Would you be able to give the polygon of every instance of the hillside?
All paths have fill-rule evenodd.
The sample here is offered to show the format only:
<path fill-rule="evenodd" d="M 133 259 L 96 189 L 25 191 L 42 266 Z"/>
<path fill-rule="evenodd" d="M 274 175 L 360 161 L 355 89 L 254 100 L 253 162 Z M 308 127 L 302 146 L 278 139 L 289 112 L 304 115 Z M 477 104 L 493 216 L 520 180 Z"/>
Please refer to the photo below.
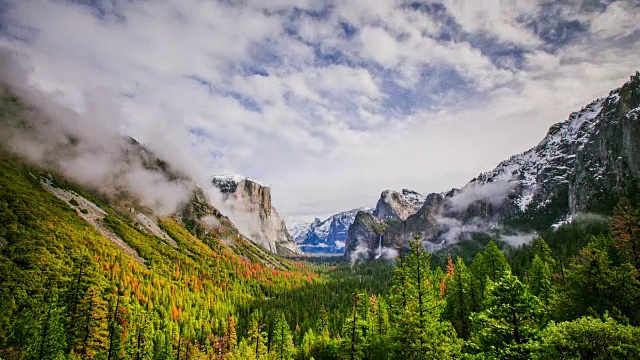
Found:
<path fill-rule="evenodd" d="M 250 313 L 264 326 L 265 346 L 275 347 L 274 332 L 281 315 L 304 331 L 314 328 L 321 316 L 331 331 L 340 331 L 352 289 L 364 281 L 367 286 L 382 291 L 385 285 L 374 280 L 375 273 L 388 272 L 384 266 L 372 274 L 353 275 L 348 271 L 290 261 L 254 244 L 242 235 L 229 219 L 212 206 L 203 190 L 195 187 L 189 197 L 171 214 L 160 215 L 152 208 L 141 205 L 130 187 L 122 187 L 115 197 L 110 184 L 102 189 L 95 183 L 80 185 L 66 173 L 57 173 L 54 161 L 37 164 L 5 147 L 6 141 L 0 149 L 0 307 L 0 358 L 29 359 L 83 358 L 149 359 L 154 358 L 202 358 L 233 351 L 237 340 L 228 336 L 246 337 L 251 328 Z M 5 139 L 14 135 L 15 123 L 35 125 L 33 115 L 44 116 L 22 99 L 5 92 L 0 102 L 0 122 Z M 136 164 L 141 150 L 156 164 L 162 163 L 131 139 L 118 144 L 133 144 L 124 154 L 128 164 Z M 161 168 L 150 167 L 150 171 L 170 174 L 169 165 L 164 162 Z M 164 179 L 186 181 L 182 175 L 168 176 Z M 324 316 L 318 310 L 318 298 L 323 300 Z M 58 151 L 71 154 L 74 149 L 63 146 Z M 23 126 L 28 133 L 38 129 Z M 81 144 L 77 138 L 71 145 Z"/>

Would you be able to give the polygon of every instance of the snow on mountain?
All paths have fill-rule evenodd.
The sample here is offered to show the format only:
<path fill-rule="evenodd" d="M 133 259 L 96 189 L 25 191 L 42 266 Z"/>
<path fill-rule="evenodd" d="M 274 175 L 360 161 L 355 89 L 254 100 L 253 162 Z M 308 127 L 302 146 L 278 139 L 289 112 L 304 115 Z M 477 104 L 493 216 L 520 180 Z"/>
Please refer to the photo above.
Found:
<path fill-rule="evenodd" d="M 297 221 L 295 222 L 290 222 L 286 224 L 288 230 L 290 234 L 296 243 L 300 243 L 306 234 L 309 227 L 312 223 L 305 221 Z"/>
<path fill-rule="evenodd" d="M 515 155 L 500 163 L 493 170 L 480 174 L 461 189 L 453 189 L 445 193 L 429 194 L 418 212 L 406 216 L 408 205 L 404 195 L 390 191 L 383 192 L 373 215 L 380 219 L 399 219 L 385 229 L 384 238 L 387 244 L 406 244 L 407 234 L 420 234 L 425 241 L 439 248 L 470 237 L 474 233 L 493 234 L 494 229 L 513 231 L 542 231 L 559 226 L 581 213 L 609 213 L 621 197 L 638 198 L 637 186 L 640 176 L 640 73 L 636 72 L 622 87 L 611 91 L 606 97 L 593 101 L 579 111 L 570 114 L 567 120 L 551 126 L 542 141 L 528 151 Z M 376 227 L 380 223 L 373 217 L 359 216 L 356 220 L 348 237 L 345 255 L 350 255 L 364 246 L 370 254 L 374 254 L 380 243 Z"/>
<path fill-rule="evenodd" d="M 388 220 L 391 219 L 396 219 L 404 221 L 408 216 L 415 214 L 425 201 L 426 197 L 412 190 L 404 189 L 400 192 L 388 189 L 382 192 L 374 210 L 373 215 L 379 218 Z"/>
<path fill-rule="evenodd" d="M 292 224 L 289 230 L 303 252 L 312 253 L 342 253 L 347 239 L 349 226 L 354 222 L 356 215 L 359 211 L 363 211 L 371 213 L 374 209 L 360 208 L 338 213 L 322 221 L 316 218 L 314 222 L 307 224 L 306 228 L 303 227 L 303 223 Z"/>
<path fill-rule="evenodd" d="M 413 205 L 418 208 L 422 206 L 426 199 L 426 195 L 423 195 L 412 190 L 406 189 L 402 189 L 402 195 L 406 201 L 407 201 Z"/>
<path fill-rule="evenodd" d="M 607 98 L 599 99 L 591 103 L 580 111 L 572 113 L 566 121 L 553 125 L 543 140 L 535 147 L 523 153 L 514 156 L 502 162 L 494 169 L 480 175 L 464 187 L 463 192 L 467 187 L 490 183 L 506 182 L 518 185 L 518 195 L 514 202 L 522 212 L 526 211 L 530 204 L 535 202 L 539 205 L 548 200 L 548 190 L 552 187 L 568 184 L 575 162 L 575 153 L 583 147 L 601 118 L 597 116 L 602 110 L 604 101 L 613 100 L 618 95 L 614 93 Z"/>

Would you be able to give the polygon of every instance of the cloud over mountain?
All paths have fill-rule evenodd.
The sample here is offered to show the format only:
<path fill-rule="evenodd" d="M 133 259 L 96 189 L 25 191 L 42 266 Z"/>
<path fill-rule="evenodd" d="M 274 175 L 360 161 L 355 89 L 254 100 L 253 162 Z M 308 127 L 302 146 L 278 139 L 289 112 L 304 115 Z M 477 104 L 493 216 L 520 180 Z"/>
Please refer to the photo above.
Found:
<path fill-rule="evenodd" d="M 372 203 L 381 188 L 411 187 L 421 192 L 441 191 L 464 182 L 510 154 L 520 152 L 543 135 L 549 125 L 565 118 L 570 111 L 618 85 L 629 73 L 640 67 L 640 1 L 516 1 L 503 6 L 493 1 L 297 1 L 293 0 L 228 2 L 184 0 L 140 1 L 6 0 L 0 3 L 0 44 L 26 55 L 30 82 L 65 105 L 81 111 L 87 108 L 85 92 L 100 87 L 124 118 L 118 129 L 148 145 L 163 158 L 187 153 L 185 167 L 196 168 L 203 175 L 236 172 L 270 183 L 276 205 L 288 216 L 302 218 L 324 217 L 341 210 Z"/>

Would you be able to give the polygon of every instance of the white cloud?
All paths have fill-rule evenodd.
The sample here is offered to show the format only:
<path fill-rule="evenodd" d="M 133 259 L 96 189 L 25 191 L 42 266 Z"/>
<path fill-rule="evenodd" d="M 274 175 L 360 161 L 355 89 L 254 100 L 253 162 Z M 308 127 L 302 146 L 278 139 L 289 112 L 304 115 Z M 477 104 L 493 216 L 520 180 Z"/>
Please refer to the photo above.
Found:
<path fill-rule="evenodd" d="M 640 47 L 633 34 L 639 30 L 637 8 L 622 0 L 602 11 L 583 12 L 569 6 L 558 15 L 588 23 L 587 32 L 551 52 L 534 32 L 520 21 L 523 16 L 534 17 L 540 10 L 538 1 L 519 1 L 500 7 L 493 1 L 445 1 L 446 13 L 460 27 L 446 39 L 438 38 L 438 33 L 454 31 L 439 17 L 405 8 L 402 1 L 334 1 L 333 10 L 320 15 L 295 17 L 291 6 L 307 11 L 325 11 L 324 2 L 284 0 L 275 2 L 243 1 L 244 6 L 213 2 L 170 0 L 159 2 L 114 2 L 117 16 L 96 17 L 91 7 L 46 0 L 12 1 L 5 15 L 6 31 L 0 42 L 27 55 L 32 69 L 30 80 L 66 105 L 83 110 L 85 90 L 98 87 L 111 96 L 122 114 L 120 128 L 202 180 L 215 173 L 239 172 L 273 186 L 274 205 L 287 216 L 302 218 L 324 217 L 347 208 L 373 205 L 382 189 L 409 187 L 423 192 L 440 191 L 462 186 L 474 176 L 495 166 L 500 160 L 537 144 L 551 124 L 565 119 L 568 114 L 619 85 L 639 66 Z M 498 40 L 488 47 L 510 44 L 522 50 L 521 59 L 515 54 L 498 65 L 488 50 L 468 41 L 463 32 Z M 351 27 L 352 35 L 343 32 L 341 22 Z"/>

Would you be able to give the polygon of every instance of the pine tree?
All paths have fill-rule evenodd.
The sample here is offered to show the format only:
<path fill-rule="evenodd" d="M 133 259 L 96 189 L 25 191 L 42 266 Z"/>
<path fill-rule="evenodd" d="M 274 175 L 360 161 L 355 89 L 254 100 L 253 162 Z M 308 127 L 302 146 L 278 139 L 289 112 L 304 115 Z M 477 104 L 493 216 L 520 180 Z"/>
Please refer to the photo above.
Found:
<path fill-rule="evenodd" d="M 494 282 L 501 278 L 504 272 L 510 272 L 510 268 L 506 259 L 506 258 L 493 241 L 492 239 L 487 246 L 483 254 L 486 275 Z"/>
<path fill-rule="evenodd" d="M 529 359 L 531 355 L 531 348 L 537 337 L 537 333 L 541 326 L 543 312 L 540 301 L 533 295 L 529 291 L 516 277 L 505 272 L 496 284 L 492 282 L 488 290 L 484 311 L 472 315 L 472 320 L 476 333 L 478 344 L 488 358 L 507 359 Z"/>
<path fill-rule="evenodd" d="M 446 307 L 445 312 L 447 319 L 451 320 L 454 327 L 459 337 L 464 339 L 468 339 L 470 335 L 470 317 L 472 309 L 472 291 L 471 276 L 462 258 L 458 257 L 455 266 L 451 265 L 450 276 L 447 281 L 446 294 Z"/>
<path fill-rule="evenodd" d="M 31 349 L 33 351 L 29 354 L 29 358 L 46 360 L 61 359 L 66 349 L 66 337 L 63 319 L 63 309 L 58 299 L 57 291 L 51 291 L 46 293 L 44 298 L 45 308 L 43 313 L 39 320 L 36 328 L 37 332 L 37 337 Z"/>
<path fill-rule="evenodd" d="M 296 359 L 301 360 L 308 360 L 312 358 L 312 351 L 314 346 L 316 342 L 316 337 L 312 329 L 309 329 L 304 335 L 301 343 L 298 348 L 298 352 L 296 358 Z"/>
<path fill-rule="evenodd" d="M 477 312 L 481 310 L 484 301 L 487 282 L 488 279 L 485 270 L 486 269 L 483 253 L 478 252 L 474 257 L 470 267 L 471 281 L 471 288 L 472 312 Z"/>
<path fill-rule="evenodd" d="M 549 264 L 542 259 L 539 255 L 535 255 L 531 267 L 527 273 L 528 283 L 531 293 L 541 299 L 545 305 L 549 304 L 550 299 L 553 289 L 551 273 Z"/>
<path fill-rule="evenodd" d="M 392 341 L 394 358 L 411 359 L 440 359 L 455 358 L 459 356 L 461 345 L 451 324 L 441 320 L 444 303 L 439 297 L 439 288 L 433 286 L 432 278 L 436 278 L 431 271 L 430 264 L 431 254 L 424 249 L 418 237 L 410 242 L 411 252 L 406 256 L 405 267 L 400 279 L 394 278 L 394 282 L 400 280 L 404 283 L 405 295 L 393 298 L 394 306 Z"/>
<path fill-rule="evenodd" d="M 276 355 L 276 358 L 280 360 L 287 360 L 293 358 L 294 349 L 293 344 L 293 340 L 290 328 L 285 318 L 284 313 L 280 312 L 276 315 L 276 321 L 274 326 L 273 343 L 273 349 Z"/>
<path fill-rule="evenodd" d="M 367 339 L 367 350 L 370 359 L 387 359 L 389 350 L 389 318 L 387 308 L 388 307 L 383 297 L 378 297 L 372 294 L 369 299 L 369 308 L 370 313 L 368 329 L 369 327 L 369 335 Z"/>
<path fill-rule="evenodd" d="M 354 292 L 352 298 L 351 311 L 349 315 L 345 320 L 343 332 L 344 335 L 342 347 L 342 351 L 346 358 L 350 360 L 358 360 L 363 359 L 365 353 L 366 339 L 366 325 L 365 314 L 363 310 L 363 304 L 366 298 L 362 293 Z"/>
<path fill-rule="evenodd" d="M 124 335 L 127 324 L 127 311 L 125 307 L 121 302 L 122 298 L 121 294 L 116 294 L 115 299 L 115 304 L 112 310 L 108 315 L 108 330 L 109 336 L 108 341 L 109 343 L 107 353 L 107 360 L 117 359 L 121 359 L 124 354 L 123 344 L 125 340 Z"/>
<path fill-rule="evenodd" d="M 226 345 L 226 351 L 229 352 L 233 351 L 236 348 L 237 344 L 237 340 L 236 325 L 235 320 L 233 316 L 230 316 L 227 320 L 226 331 L 225 335 Z"/>
<path fill-rule="evenodd" d="M 249 323 L 249 327 L 247 333 L 247 344 L 252 348 L 255 359 L 259 359 L 259 358 L 267 353 L 266 340 L 266 335 L 263 331 L 264 324 L 261 324 L 261 313 L 258 311 L 254 311 L 251 315 Z"/>
<path fill-rule="evenodd" d="M 141 360 L 150 358 L 153 352 L 153 344 L 154 346 L 153 335 L 154 331 L 152 323 L 150 319 L 151 315 L 141 308 L 134 308 L 131 314 L 131 324 L 130 331 L 126 339 L 125 350 L 126 348 L 127 358 L 134 360 Z"/>
<path fill-rule="evenodd" d="M 79 304 L 78 309 L 78 337 L 76 341 L 73 345 L 73 353 L 84 359 L 96 359 L 105 354 L 107 350 L 108 339 L 107 322 L 107 307 L 106 303 L 100 296 L 98 290 L 93 286 L 88 289 L 86 294 Z"/>
<path fill-rule="evenodd" d="M 534 251 L 534 255 L 538 255 L 541 259 L 551 267 L 554 261 L 552 255 L 552 251 L 546 242 L 542 237 L 538 237 L 533 243 Z"/>
<path fill-rule="evenodd" d="M 606 250 L 606 239 L 602 238 L 597 242 L 592 243 L 577 256 L 565 275 L 565 285 L 559 289 L 551 306 L 557 320 L 572 320 L 584 315 L 603 315 L 608 312 L 619 321 L 628 321 L 635 325 L 640 325 L 640 309 L 637 305 L 640 301 L 640 280 L 633 265 L 626 263 L 613 267 Z"/>
<path fill-rule="evenodd" d="M 73 267 L 70 279 L 65 292 L 64 297 L 66 313 L 66 320 L 67 344 L 68 348 L 67 351 L 71 351 L 72 348 L 82 334 L 82 321 L 79 307 L 86 294 L 89 287 L 95 283 L 95 275 L 94 264 L 89 254 L 84 252 L 74 258 Z"/>
<path fill-rule="evenodd" d="M 311 352 L 314 359 L 326 359 L 328 360 L 337 359 L 338 355 L 338 350 L 337 341 L 330 337 L 328 318 L 326 310 L 323 305 L 321 308 L 317 326 L 318 334 L 316 337 L 316 342 Z"/>

